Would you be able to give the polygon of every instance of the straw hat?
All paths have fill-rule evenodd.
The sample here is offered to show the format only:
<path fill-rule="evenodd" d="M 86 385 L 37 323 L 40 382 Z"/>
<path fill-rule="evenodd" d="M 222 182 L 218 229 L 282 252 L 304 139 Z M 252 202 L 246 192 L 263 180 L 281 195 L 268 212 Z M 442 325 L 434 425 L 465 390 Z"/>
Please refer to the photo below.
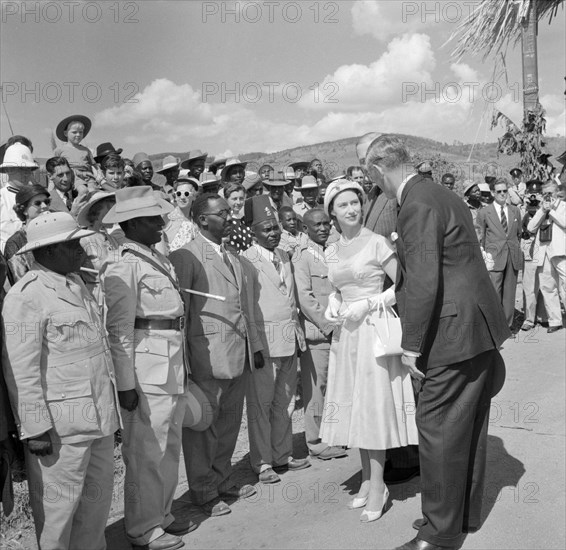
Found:
<path fill-rule="evenodd" d="M 174 208 L 170 203 L 156 195 L 150 186 L 137 186 L 118 190 L 115 194 L 116 198 L 116 203 L 103 219 L 103 223 L 118 223 L 126 221 L 130 219 L 142 217 L 161 216 L 172 211 Z"/>
<path fill-rule="evenodd" d="M 158 173 L 162 173 L 172 168 L 179 166 L 180 162 L 180 159 L 170 155 L 169 155 L 165 157 L 164 158 L 162 162 L 162 168 L 158 170 L 155 171 Z"/>
<path fill-rule="evenodd" d="M 239 159 L 233 158 L 227 161 L 225 165 L 222 169 L 220 178 L 223 182 L 229 169 L 236 166 L 241 166 L 245 171 L 245 168 L 247 164 L 246 162 L 241 162 Z"/>
<path fill-rule="evenodd" d="M 77 223 L 82 227 L 88 226 L 88 215 L 92 206 L 100 201 L 109 197 L 115 197 L 115 192 L 101 191 L 95 192 L 81 208 L 77 215 Z"/>
<path fill-rule="evenodd" d="M 189 152 L 189 157 L 186 159 L 181 163 L 181 167 L 187 169 L 191 166 L 189 165 L 196 160 L 202 159 L 206 160 L 208 153 L 204 153 L 200 150 L 197 149 Z"/>
<path fill-rule="evenodd" d="M 12 168 L 26 168 L 34 170 L 40 168 L 34 160 L 30 149 L 21 143 L 15 143 L 7 148 L 4 157 L 3 162 L 0 166 L 0 172 L 5 172 Z"/>
<path fill-rule="evenodd" d="M 56 135 L 58 139 L 64 142 L 67 142 L 67 136 L 64 135 L 64 133 L 67 129 L 68 125 L 72 122 L 79 122 L 83 124 L 84 128 L 84 132 L 83 137 L 85 137 L 89 132 L 91 128 L 92 124 L 91 120 L 87 117 L 83 115 L 72 115 L 62 120 L 57 126 L 56 131 Z"/>
<path fill-rule="evenodd" d="M 26 230 L 28 243 L 17 252 L 18 255 L 50 245 L 79 239 L 93 234 L 94 231 L 81 229 L 69 212 L 47 212 L 29 222 Z"/>
<path fill-rule="evenodd" d="M 474 186 L 478 185 L 478 183 L 472 180 L 466 180 L 464 183 L 464 190 L 463 192 L 465 196 Z"/>
<path fill-rule="evenodd" d="M 343 191 L 350 190 L 359 192 L 361 199 L 362 203 L 363 201 L 364 193 L 361 186 L 356 182 L 344 179 L 335 180 L 328 185 L 324 199 L 324 210 L 327 215 L 329 215 L 329 209 L 330 205 L 336 196 Z"/>

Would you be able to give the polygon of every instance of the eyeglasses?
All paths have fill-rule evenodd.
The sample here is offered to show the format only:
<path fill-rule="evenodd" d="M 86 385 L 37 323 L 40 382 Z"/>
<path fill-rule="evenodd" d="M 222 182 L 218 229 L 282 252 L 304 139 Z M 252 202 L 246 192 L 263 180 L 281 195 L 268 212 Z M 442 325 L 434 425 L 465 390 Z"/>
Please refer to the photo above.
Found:
<path fill-rule="evenodd" d="M 45 206 L 50 206 L 51 202 L 51 199 L 49 198 L 41 200 L 37 200 L 31 203 L 31 206 L 38 207 L 39 207 L 43 204 L 47 205 Z"/>
<path fill-rule="evenodd" d="M 498 190 L 494 192 L 497 194 L 507 194 L 508 192 L 508 190 Z"/>
<path fill-rule="evenodd" d="M 230 214 L 230 210 L 226 209 L 225 209 L 218 212 L 206 212 L 203 214 L 208 215 L 214 215 L 220 217 L 224 219 L 227 219 Z"/>
<path fill-rule="evenodd" d="M 193 195 L 193 193 L 191 192 L 180 192 L 178 191 L 175 193 L 177 197 L 183 197 L 181 196 L 188 197 Z"/>

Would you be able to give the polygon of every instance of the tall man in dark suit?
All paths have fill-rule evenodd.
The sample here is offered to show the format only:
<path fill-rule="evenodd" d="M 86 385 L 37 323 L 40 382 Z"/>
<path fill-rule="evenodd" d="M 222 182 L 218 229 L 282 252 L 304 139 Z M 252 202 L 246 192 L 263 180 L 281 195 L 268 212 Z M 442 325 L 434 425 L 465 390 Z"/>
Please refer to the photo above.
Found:
<path fill-rule="evenodd" d="M 175 268 L 181 287 L 224 297 L 225 302 L 201 296 L 185 294 L 187 317 L 187 339 L 189 362 L 193 378 L 206 395 L 212 407 L 208 412 L 213 418 L 210 427 L 202 432 L 183 428 L 183 449 L 192 502 L 201 506 L 204 512 L 211 516 L 220 516 L 230 513 L 231 509 L 220 497 L 245 498 L 254 495 L 256 491 L 250 484 L 238 488 L 230 478 L 232 471 L 231 459 L 236 445 L 242 417 L 246 386 L 244 373 L 252 367 L 263 368 L 262 344 L 259 338 L 252 330 L 255 324 L 253 303 L 244 280 L 243 268 L 238 256 L 228 252 L 222 243 L 223 238 L 228 235 L 231 227 L 230 207 L 220 195 L 207 193 L 200 196 L 193 204 L 193 217 L 200 230 L 195 239 L 169 256 Z"/>
<path fill-rule="evenodd" d="M 419 437 L 423 519 L 417 537 L 399 548 L 403 550 L 436 550 L 459 547 L 463 533 L 479 528 L 486 460 L 487 430 L 491 396 L 495 394 L 496 377 L 504 367 L 498 348 L 509 335 L 504 314 L 488 275 L 467 206 L 456 194 L 415 173 L 411 165 L 409 152 L 399 138 L 383 134 L 370 145 L 366 160 L 367 170 L 389 198 L 396 198 L 400 206 L 397 226 L 399 267 L 396 284 L 396 296 L 403 327 L 402 360 L 414 377 L 422 380 L 416 415 Z"/>
<path fill-rule="evenodd" d="M 50 210 L 56 212 L 66 212 L 70 213 L 74 197 L 73 192 L 74 174 L 67 160 L 63 157 L 52 157 L 46 161 L 46 171 L 48 172 L 49 184 L 49 192 L 51 200 Z"/>
<path fill-rule="evenodd" d="M 522 261 L 522 254 L 520 246 L 520 239 L 522 231 L 521 214 L 517 207 L 507 203 L 509 198 L 507 181 L 502 177 L 490 183 L 490 189 L 494 198 L 494 202 L 478 212 L 476 223 L 479 230 L 480 242 L 485 251 L 491 254 L 494 260 L 494 266 L 490 273 L 492 282 L 503 306 L 509 327 L 513 326 L 515 299 L 518 271 L 521 267 Z"/>

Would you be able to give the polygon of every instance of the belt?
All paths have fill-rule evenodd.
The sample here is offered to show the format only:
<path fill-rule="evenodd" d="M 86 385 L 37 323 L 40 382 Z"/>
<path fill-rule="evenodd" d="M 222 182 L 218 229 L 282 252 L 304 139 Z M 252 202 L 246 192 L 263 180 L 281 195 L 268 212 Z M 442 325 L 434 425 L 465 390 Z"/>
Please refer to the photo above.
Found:
<path fill-rule="evenodd" d="M 173 330 L 182 331 L 185 326 L 185 319 L 183 315 L 174 319 L 159 319 L 135 318 L 134 328 L 144 330 Z"/>

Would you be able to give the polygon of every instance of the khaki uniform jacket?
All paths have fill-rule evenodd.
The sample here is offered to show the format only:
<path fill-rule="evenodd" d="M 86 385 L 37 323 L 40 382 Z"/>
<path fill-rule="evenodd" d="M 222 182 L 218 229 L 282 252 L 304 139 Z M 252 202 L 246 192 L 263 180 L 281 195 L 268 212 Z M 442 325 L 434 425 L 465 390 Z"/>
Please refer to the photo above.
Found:
<path fill-rule="evenodd" d="M 186 293 L 183 295 L 187 305 L 187 338 L 189 361 L 193 380 L 220 379 L 233 379 L 243 374 L 247 354 L 252 365 L 254 352 L 264 349 L 255 328 L 254 305 L 251 300 L 254 294 L 253 289 L 247 286 L 242 266 L 239 257 L 228 252 L 233 270 L 233 274 L 211 243 L 198 232 L 195 239 L 180 249 L 173 252 L 170 258 L 178 274 L 181 287 L 225 297 L 225 302 Z"/>
<path fill-rule="evenodd" d="M 115 261 L 110 260 L 102 266 L 101 277 L 107 308 L 107 327 L 116 373 L 118 391 L 126 391 L 138 387 L 145 393 L 174 395 L 183 393 L 186 375 L 183 357 L 183 332 L 178 330 L 142 330 L 134 328 L 135 319 L 172 320 L 184 316 L 183 300 L 173 282 L 161 271 L 151 264 L 156 263 L 176 281 L 176 276 L 171 263 L 161 254 L 135 242 L 126 239 L 120 249 Z M 128 250 L 136 251 L 135 255 Z"/>
<path fill-rule="evenodd" d="M 78 443 L 110 435 L 120 426 L 113 365 L 97 304 L 78 276 L 72 273 L 66 277 L 46 269 L 38 263 L 34 263 L 31 270 L 8 292 L 3 306 L 4 334 L 3 367 L 12 407 L 22 440 L 49 432 L 53 443 Z"/>
<path fill-rule="evenodd" d="M 326 319 L 324 315 L 328 302 L 328 296 L 334 291 L 328 277 L 328 269 L 323 248 L 308 238 L 307 243 L 297 249 L 292 259 L 301 321 L 307 342 L 319 344 L 328 342 L 328 337 L 334 329 L 334 325 Z"/>
<path fill-rule="evenodd" d="M 302 351 L 306 350 L 304 334 L 300 325 L 295 296 L 295 286 L 291 263 L 287 254 L 277 248 L 273 251 L 283 266 L 284 277 L 280 276 L 272 262 L 265 258 L 257 245 L 254 245 L 241 254 L 244 263 L 248 263 L 244 273 L 249 274 L 254 279 L 248 283 L 250 288 L 254 289 L 253 303 L 255 304 L 255 320 L 265 354 L 270 357 L 284 357 L 291 356 L 297 351 L 297 344 Z"/>

